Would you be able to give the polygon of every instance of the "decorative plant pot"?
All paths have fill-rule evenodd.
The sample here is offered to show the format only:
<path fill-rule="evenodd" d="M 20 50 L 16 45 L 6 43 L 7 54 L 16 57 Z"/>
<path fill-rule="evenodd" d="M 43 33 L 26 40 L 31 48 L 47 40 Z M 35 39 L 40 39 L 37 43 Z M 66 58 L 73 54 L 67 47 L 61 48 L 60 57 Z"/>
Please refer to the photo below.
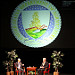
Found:
<path fill-rule="evenodd" d="M 14 75 L 14 71 L 10 71 L 10 74 L 13 75 Z"/>
<path fill-rule="evenodd" d="M 53 75 L 59 75 L 59 72 L 53 72 Z"/>
<path fill-rule="evenodd" d="M 10 72 L 6 72 L 6 75 L 10 75 Z"/>

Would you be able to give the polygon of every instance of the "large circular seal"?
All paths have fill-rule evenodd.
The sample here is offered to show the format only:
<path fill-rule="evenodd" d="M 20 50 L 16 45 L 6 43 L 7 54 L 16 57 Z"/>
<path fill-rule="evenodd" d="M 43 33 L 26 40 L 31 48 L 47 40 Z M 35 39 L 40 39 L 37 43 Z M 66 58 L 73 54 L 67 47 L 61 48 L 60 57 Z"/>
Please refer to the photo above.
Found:
<path fill-rule="evenodd" d="M 61 25 L 61 18 L 59 13 L 55 6 L 51 3 L 45 0 L 27 0 L 23 2 L 17 6 L 12 15 L 11 20 L 11 29 L 16 39 L 21 43 L 27 46 L 36 48 L 45 46 L 49 44 L 55 40 L 55 39 L 58 35 L 60 31 Z"/>

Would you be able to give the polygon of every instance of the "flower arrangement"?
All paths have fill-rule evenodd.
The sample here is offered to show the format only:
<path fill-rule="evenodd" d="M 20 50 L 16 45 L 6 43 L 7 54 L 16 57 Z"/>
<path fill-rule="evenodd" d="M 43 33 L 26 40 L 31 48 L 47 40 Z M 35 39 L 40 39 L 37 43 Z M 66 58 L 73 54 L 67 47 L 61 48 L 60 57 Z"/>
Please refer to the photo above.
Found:
<path fill-rule="evenodd" d="M 58 71 L 58 68 L 62 68 L 63 64 L 61 62 L 62 58 L 64 55 L 65 54 L 61 53 L 61 51 L 56 52 L 58 51 L 53 51 L 52 56 L 51 54 L 51 58 L 53 58 L 53 65 L 52 63 L 53 67 L 54 69 L 55 67 L 55 71 Z"/>
<path fill-rule="evenodd" d="M 16 53 L 16 50 L 13 50 L 9 52 L 6 52 L 8 56 L 7 55 L 7 60 L 5 61 L 3 61 L 3 63 L 7 70 L 7 72 L 8 72 L 10 68 L 12 72 L 13 68 L 13 64 L 16 59 L 18 56 Z M 7 67 L 6 68 L 6 66 L 7 66 Z"/>

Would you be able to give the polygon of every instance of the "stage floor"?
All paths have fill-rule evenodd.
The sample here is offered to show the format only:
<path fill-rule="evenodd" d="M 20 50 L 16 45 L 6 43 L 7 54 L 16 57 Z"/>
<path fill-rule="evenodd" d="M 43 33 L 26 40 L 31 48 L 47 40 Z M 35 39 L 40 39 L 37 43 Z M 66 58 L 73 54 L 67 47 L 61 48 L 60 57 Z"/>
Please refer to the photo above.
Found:
<path fill-rule="evenodd" d="M 75 75 L 75 74 L 58 74 L 61 75 Z M 5 73 L 1 73 L 0 75 L 7 75 Z M 53 75 L 51 72 L 49 75 Z M 31 75 L 35 75 L 33 74 L 28 74 Z M 48 75 L 47 73 L 46 75 Z M 14 73 L 14 75 L 15 75 L 15 74 Z M 36 75 L 37 75 L 37 74 L 36 73 Z"/>

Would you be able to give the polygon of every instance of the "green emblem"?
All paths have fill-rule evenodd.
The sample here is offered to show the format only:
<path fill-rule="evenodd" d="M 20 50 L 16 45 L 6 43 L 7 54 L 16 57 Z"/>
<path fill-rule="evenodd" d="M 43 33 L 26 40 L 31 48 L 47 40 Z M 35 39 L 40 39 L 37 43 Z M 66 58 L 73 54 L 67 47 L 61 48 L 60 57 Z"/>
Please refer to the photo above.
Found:
<path fill-rule="evenodd" d="M 19 5 L 18 5 L 13 13 L 12 17 L 11 18 L 11 28 L 14 35 L 17 40 L 23 44 L 27 46 L 36 48 L 45 46 L 49 44 L 54 41 L 57 36 L 59 33 L 61 26 L 61 18 L 59 13 L 55 6 L 49 2 L 45 0 L 27 0 L 23 2 Z"/>

